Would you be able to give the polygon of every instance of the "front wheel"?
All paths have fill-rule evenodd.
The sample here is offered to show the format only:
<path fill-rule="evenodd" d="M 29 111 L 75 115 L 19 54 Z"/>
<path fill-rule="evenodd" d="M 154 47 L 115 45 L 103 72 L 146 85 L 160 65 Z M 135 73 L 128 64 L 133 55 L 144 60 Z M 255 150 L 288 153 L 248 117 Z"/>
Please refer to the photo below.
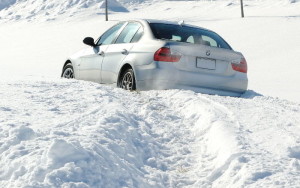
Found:
<path fill-rule="evenodd" d="M 119 83 L 119 87 L 125 89 L 125 90 L 129 90 L 131 91 L 136 89 L 135 79 L 133 70 L 131 69 L 127 69 L 122 75 Z"/>
<path fill-rule="evenodd" d="M 71 63 L 69 63 L 63 68 L 62 77 L 65 78 L 71 79 L 75 78 L 74 75 L 74 71 L 73 67 Z"/>

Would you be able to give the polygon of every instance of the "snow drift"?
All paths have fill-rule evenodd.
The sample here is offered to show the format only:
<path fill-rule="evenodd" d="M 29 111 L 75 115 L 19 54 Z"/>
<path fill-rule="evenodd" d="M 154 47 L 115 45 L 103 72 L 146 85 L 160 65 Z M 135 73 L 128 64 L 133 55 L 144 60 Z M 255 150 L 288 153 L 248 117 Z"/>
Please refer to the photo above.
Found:
<path fill-rule="evenodd" d="M 4 21 L 23 20 L 29 21 L 40 20 L 46 20 L 44 19 L 46 16 L 47 20 L 53 20 L 59 17 L 66 18 L 76 16 L 82 16 L 82 14 L 92 15 L 103 14 L 104 12 L 103 0 L 53 0 L 49 1 L 33 0 L 18 0 L 20 1 L 12 0 L 5 0 L 0 2 L 0 20 Z M 117 12 L 129 12 L 122 4 L 115 0 L 109 0 L 108 7 L 110 11 Z"/>
<path fill-rule="evenodd" d="M 16 3 L 16 0 L 1 0 L 0 3 L 0 12 L 1 10 L 6 8 L 6 9 L 10 7 L 12 5 Z"/>
<path fill-rule="evenodd" d="M 107 4 L 108 10 L 116 12 L 128 12 L 128 10 L 117 1 L 115 0 L 109 0 L 111 1 L 107 1 Z M 100 3 L 100 8 L 103 9 L 105 9 L 106 5 L 105 1 L 102 1 L 101 5 Z"/>
<path fill-rule="evenodd" d="M 199 94 L 189 91 L 172 90 L 168 91 L 131 92 L 82 81 L 56 80 L 27 80 L 1 81 L 0 90 L 0 138 L 0 187 L 208 187 L 212 186 L 221 187 L 272 187 L 282 185 L 289 187 L 299 185 L 300 123 L 300 105 L 277 99 L 262 96 L 250 91 L 241 98 L 211 96 Z"/>

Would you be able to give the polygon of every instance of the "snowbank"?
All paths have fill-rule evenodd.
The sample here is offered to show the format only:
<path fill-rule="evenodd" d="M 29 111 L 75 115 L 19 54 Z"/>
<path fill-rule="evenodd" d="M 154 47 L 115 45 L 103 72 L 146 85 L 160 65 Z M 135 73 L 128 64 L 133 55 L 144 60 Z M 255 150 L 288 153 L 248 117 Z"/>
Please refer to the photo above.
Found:
<path fill-rule="evenodd" d="M 300 0 L 288 0 L 288 2 L 293 3 L 300 2 Z"/>
<path fill-rule="evenodd" d="M 16 0 L 1 0 L 0 3 L 0 11 L 3 9 L 8 8 L 12 5 L 16 3 Z"/>
<path fill-rule="evenodd" d="M 21 1 L 11 0 L 5 0 L 0 2 L 0 21 L 12 21 L 23 20 L 30 21 L 39 20 L 45 21 L 54 20 L 60 17 L 65 19 L 69 17 L 79 16 L 86 15 L 95 15 L 104 13 L 103 6 L 103 0 L 62 0 L 64 1 L 58 0 L 45 1 L 37 0 L 25 0 Z M 128 10 L 116 0 L 110 0 L 108 4 L 109 6 L 109 10 L 115 12 L 128 12 Z"/>
<path fill-rule="evenodd" d="M 1 81 L 0 88 L 0 166 L 0 187 L 7 187 L 197 187 L 271 187 L 283 185 L 289 187 L 299 185 L 300 110 L 300 104 L 293 103 L 248 92 L 245 96 L 249 96 L 253 99 L 224 97 L 203 95 L 188 91 L 171 90 L 167 91 L 129 92 L 92 83 L 80 81 L 39 79 L 40 80 L 28 79 Z"/>
<path fill-rule="evenodd" d="M 107 2 L 108 10 L 116 12 L 128 12 L 128 10 L 117 1 L 115 0 L 111 0 Z M 106 6 L 105 1 L 101 1 L 103 2 L 100 5 L 100 7 L 101 9 L 105 9 Z"/>

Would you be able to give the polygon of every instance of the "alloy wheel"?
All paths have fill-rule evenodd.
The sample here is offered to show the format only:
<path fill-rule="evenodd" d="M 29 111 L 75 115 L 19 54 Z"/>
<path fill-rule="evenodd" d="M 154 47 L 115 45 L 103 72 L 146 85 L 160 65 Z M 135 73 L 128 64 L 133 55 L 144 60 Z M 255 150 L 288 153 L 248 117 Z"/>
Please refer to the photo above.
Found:
<path fill-rule="evenodd" d="M 121 88 L 125 89 L 126 90 L 133 90 L 134 81 L 133 78 L 134 80 L 132 73 L 129 71 L 125 73 L 122 79 L 121 84 Z"/>
<path fill-rule="evenodd" d="M 74 78 L 74 72 L 72 68 L 70 67 L 69 67 L 65 69 L 63 75 L 64 79 L 65 78 L 71 79 Z"/>

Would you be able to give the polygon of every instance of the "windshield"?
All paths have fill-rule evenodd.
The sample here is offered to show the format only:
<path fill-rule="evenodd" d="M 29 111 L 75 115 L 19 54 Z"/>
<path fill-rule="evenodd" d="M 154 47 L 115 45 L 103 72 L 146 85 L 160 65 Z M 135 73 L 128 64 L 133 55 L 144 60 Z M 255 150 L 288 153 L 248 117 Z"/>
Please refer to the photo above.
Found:
<path fill-rule="evenodd" d="M 209 46 L 221 48 L 228 49 L 232 50 L 228 43 L 217 34 L 211 31 L 210 31 L 203 29 L 186 26 L 176 25 L 172 24 L 154 23 L 150 23 L 150 26 L 155 38 L 165 40 L 166 40 L 189 43 L 206 45 Z"/>

